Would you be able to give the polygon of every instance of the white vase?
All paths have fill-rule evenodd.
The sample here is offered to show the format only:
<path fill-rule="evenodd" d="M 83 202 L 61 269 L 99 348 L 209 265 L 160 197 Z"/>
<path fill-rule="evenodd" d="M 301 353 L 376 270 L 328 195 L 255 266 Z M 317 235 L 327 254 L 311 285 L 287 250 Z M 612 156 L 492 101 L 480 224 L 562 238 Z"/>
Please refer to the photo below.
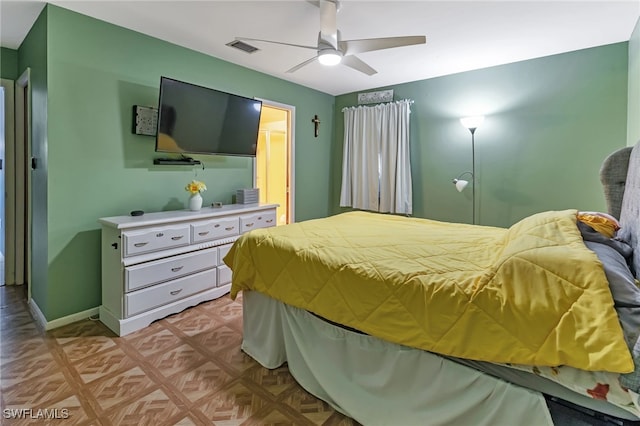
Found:
<path fill-rule="evenodd" d="M 189 199 L 189 210 L 193 211 L 197 211 L 201 209 L 203 201 L 202 197 L 200 193 L 195 193 L 194 195 L 193 193 Z"/>

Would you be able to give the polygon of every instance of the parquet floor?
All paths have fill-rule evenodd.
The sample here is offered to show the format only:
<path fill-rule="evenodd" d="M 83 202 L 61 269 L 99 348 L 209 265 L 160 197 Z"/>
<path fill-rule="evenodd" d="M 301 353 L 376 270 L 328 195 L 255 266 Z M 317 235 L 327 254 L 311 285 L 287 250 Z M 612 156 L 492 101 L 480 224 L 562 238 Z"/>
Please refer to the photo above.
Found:
<path fill-rule="evenodd" d="M 19 287 L 1 286 L 0 294 L 0 424 L 6 425 L 177 425 L 353 425 L 357 423 L 335 411 L 327 404 L 309 394 L 294 381 L 286 366 L 273 370 L 265 369 L 240 350 L 242 335 L 242 307 L 240 299 L 233 301 L 227 296 L 211 301 L 156 322 L 144 329 L 123 337 L 118 337 L 98 321 L 86 320 L 46 332 L 38 329 L 30 314 Z"/>

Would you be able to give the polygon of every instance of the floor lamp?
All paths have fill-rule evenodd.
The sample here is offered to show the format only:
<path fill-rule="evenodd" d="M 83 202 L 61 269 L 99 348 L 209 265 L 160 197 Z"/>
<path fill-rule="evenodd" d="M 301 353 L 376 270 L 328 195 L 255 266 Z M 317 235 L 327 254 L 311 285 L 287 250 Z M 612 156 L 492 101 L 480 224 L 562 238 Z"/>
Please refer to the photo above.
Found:
<path fill-rule="evenodd" d="M 472 140 L 472 168 L 471 172 L 465 172 L 452 181 L 456 185 L 456 189 L 460 192 L 468 185 L 468 181 L 459 179 L 467 173 L 471 175 L 472 183 L 472 218 L 473 224 L 476 224 L 475 191 L 476 184 L 475 169 L 475 130 L 484 122 L 484 116 L 472 116 L 466 117 L 460 119 L 461 124 L 470 131 Z"/>

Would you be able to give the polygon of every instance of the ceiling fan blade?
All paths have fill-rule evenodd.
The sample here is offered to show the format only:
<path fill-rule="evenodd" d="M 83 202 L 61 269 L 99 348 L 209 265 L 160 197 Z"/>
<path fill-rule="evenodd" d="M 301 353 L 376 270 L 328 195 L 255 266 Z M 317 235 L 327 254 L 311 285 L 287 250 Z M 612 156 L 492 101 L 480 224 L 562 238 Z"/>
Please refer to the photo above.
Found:
<path fill-rule="evenodd" d="M 336 0 L 320 0 L 319 7 L 320 5 L 320 34 L 319 38 L 329 44 L 336 50 L 338 46 L 337 25 L 337 5 Z"/>
<path fill-rule="evenodd" d="M 375 38 L 369 39 L 347 40 L 340 41 L 339 46 L 340 50 L 349 55 L 373 51 L 419 44 L 426 44 L 426 36 L 401 36 L 399 37 Z"/>
<path fill-rule="evenodd" d="M 363 61 L 357 57 L 353 55 L 343 56 L 341 63 L 349 67 L 366 74 L 370 76 L 375 74 L 378 72 Z"/>
<path fill-rule="evenodd" d="M 255 41 L 268 43 L 296 47 L 308 49 L 317 50 L 317 46 L 308 46 L 288 43 L 276 41 L 252 38 L 242 37 L 237 37 L 234 39 L 242 41 Z"/>
<path fill-rule="evenodd" d="M 317 59 L 317 56 L 314 56 L 314 57 L 299 64 L 286 71 L 286 73 L 292 73 L 305 66 L 313 62 Z"/>

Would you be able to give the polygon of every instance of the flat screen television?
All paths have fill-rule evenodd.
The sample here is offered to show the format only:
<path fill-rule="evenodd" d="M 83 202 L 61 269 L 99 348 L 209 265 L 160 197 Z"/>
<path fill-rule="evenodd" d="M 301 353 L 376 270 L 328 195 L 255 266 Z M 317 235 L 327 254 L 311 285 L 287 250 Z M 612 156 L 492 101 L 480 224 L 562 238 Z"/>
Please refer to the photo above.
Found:
<path fill-rule="evenodd" d="M 232 94 L 161 76 L 158 110 L 156 145 L 156 152 L 187 154 L 211 154 L 237 156 L 255 156 L 262 103 L 261 101 Z"/>

